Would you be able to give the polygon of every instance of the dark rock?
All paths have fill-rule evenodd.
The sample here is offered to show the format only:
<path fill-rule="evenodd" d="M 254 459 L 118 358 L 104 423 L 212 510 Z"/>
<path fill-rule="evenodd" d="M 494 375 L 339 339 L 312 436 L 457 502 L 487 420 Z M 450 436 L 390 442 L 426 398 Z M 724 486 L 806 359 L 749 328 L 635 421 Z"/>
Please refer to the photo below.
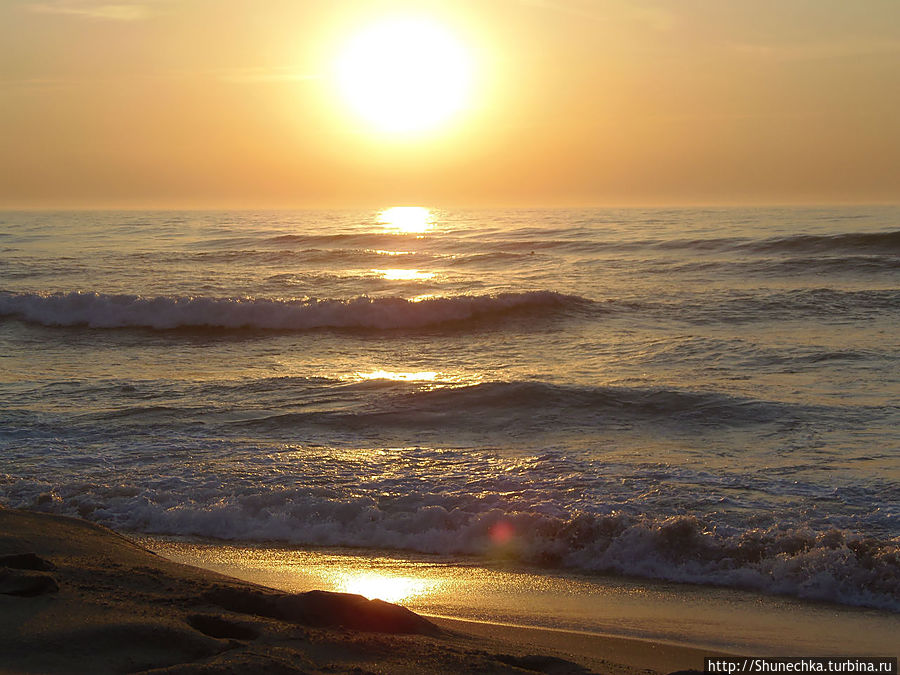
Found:
<path fill-rule="evenodd" d="M 502 663 L 521 669 L 551 675 L 586 675 L 590 672 L 581 666 L 574 663 L 557 657 L 545 655 L 532 655 L 518 656 L 506 654 L 496 655 L 496 659 Z"/>
<path fill-rule="evenodd" d="M 305 659 L 299 665 L 297 657 L 285 658 L 278 655 L 228 651 L 222 654 L 204 662 L 183 663 L 167 667 L 143 671 L 138 675 L 235 675 L 250 674 L 281 675 L 310 675 L 311 670 L 304 669 Z M 346 672 L 345 668 L 339 672 Z"/>
<path fill-rule="evenodd" d="M 259 636 L 259 632 L 253 627 L 216 616 L 196 614 L 187 618 L 187 623 L 195 629 L 211 637 L 223 639 L 252 640 Z"/>
<path fill-rule="evenodd" d="M 408 609 L 379 600 L 369 600 L 359 595 L 321 591 L 314 591 L 298 594 L 279 594 L 253 590 L 221 587 L 209 592 L 206 597 L 210 602 L 230 611 L 261 616 L 314 627 L 341 628 L 370 632 L 421 634 L 435 635 L 441 631 L 435 625 Z"/>
<path fill-rule="evenodd" d="M 33 597 L 44 594 L 58 592 L 59 588 L 53 577 L 45 573 L 28 570 L 19 570 L 9 569 L 0 571 L 0 594 L 24 597 Z"/>
<path fill-rule="evenodd" d="M 0 567 L 24 570 L 51 571 L 56 568 L 53 564 L 39 557 L 33 552 L 27 553 L 0 555 Z"/>

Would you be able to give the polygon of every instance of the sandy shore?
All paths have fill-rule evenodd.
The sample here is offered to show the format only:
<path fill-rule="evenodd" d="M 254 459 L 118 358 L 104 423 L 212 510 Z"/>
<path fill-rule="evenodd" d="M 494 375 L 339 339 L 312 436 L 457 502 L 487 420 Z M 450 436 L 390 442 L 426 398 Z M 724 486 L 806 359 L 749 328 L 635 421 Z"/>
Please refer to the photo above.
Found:
<path fill-rule="evenodd" d="M 611 637 L 446 620 L 429 621 L 401 607 L 348 594 L 319 592 L 287 594 L 167 560 L 105 528 L 75 519 L 0 508 L 0 673 L 342 673 L 636 673 L 646 669 L 662 672 L 701 667 L 704 654 L 694 649 Z"/>

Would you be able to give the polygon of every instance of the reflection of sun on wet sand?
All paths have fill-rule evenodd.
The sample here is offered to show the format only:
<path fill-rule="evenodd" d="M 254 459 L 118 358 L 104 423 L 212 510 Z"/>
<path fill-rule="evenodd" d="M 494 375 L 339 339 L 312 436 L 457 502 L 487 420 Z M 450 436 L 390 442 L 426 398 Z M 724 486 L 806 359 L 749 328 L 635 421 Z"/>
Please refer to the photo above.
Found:
<path fill-rule="evenodd" d="M 710 652 L 729 652 L 759 656 L 781 656 L 801 653 L 812 656 L 832 656 L 838 643 L 845 654 L 863 655 L 879 653 L 893 641 L 900 623 L 894 614 L 806 603 L 792 599 L 730 589 L 645 581 L 522 566 L 504 555 L 516 541 L 515 527 L 502 519 L 489 531 L 496 551 L 489 561 L 395 551 L 391 553 L 375 549 L 325 548 L 300 549 L 286 546 L 141 538 L 140 544 L 170 559 L 294 594 L 315 589 L 355 593 L 400 604 L 446 627 L 449 619 L 460 620 L 467 633 L 492 634 L 505 631 L 520 640 L 557 650 L 564 649 L 569 658 L 597 655 L 652 669 L 664 669 L 679 661 L 663 649 L 667 660 L 660 660 L 660 645 L 679 645 Z M 612 656 L 621 645 L 633 645 L 636 638 L 643 649 L 630 658 Z"/>
<path fill-rule="evenodd" d="M 428 592 L 437 585 L 437 581 L 406 576 L 381 574 L 376 572 L 361 572 L 353 574 L 345 574 L 336 580 L 337 584 L 342 591 L 347 593 L 358 594 L 370 599 L 379 599 L 387 602 L 398 603 Z"/>
<path fill-rule="evenodd" d="M 533 672 L 584 673 L 596 668 L 603 672 L 630 673 L 637 669 L 601 660 L 604 654 L 613 654 L 625 663 L 645 664 L 649 658 L 660 670 L 702 664 L 700 651 L 615 639 L 594 639 L 594 656 L 574 648 L 579 636 L 446 621 L 431 622 L 404 608 L 354 594 L 318 591 L 296 594 L 280 592 L 167 560 L 104 528 L 70 518 L 0 508 L 0 651 L 3 655 L 2 672 L 79 673 L 158 672 L 186 674 L 213 673 L 331 673 L 354 672 L 405 673 Z M 345 580 L 347 590 L 404 595 L 420 591 L 407 579 L 363 576 Z M 580 652 L 574 663 L 570 651 Z"/>

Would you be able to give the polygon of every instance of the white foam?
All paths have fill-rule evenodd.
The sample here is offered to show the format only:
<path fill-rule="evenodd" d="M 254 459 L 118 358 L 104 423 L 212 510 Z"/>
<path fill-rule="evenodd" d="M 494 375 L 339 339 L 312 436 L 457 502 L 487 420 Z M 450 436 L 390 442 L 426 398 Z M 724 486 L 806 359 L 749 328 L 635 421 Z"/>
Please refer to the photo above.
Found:
<path fill-rule="evenodd" d="M 207 537 L 236 541 L 278 541 L 290 544 L 403 549 L 427 553 L 492 557 L 498 554 L 535 565 L 699 584 L 712 584 L 883 609 L 900 612 L 900 546 L 897 541 L 874 541 L 844 531 L 773 527 L 766 529 L 716 528 L 695 517 L 567 512 L 555 504 L 527 503 L 500 493 L 461 494 L 415 493 L 402 495 L 383 503 L 372 496 L 351 496 L 326 488 L 245 485 L 226 487 L 214 480 L 197 482 L 180 477 L 161 477 L 151 486 L 72 484 L 56 486 L 39 480 L 22 480 L 0 476 L 0 494 L 9 505 L 86 517 L 116 529 L 145 533 Z"/>

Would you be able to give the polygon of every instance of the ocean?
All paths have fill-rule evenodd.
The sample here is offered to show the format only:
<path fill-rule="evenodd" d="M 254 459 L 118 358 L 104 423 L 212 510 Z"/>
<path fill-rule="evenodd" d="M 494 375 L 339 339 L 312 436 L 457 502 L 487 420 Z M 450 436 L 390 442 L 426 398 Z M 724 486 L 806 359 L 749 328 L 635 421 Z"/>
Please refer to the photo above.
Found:
<path fill-rule="evenodd" d="M 126 533 L 272 544 L 303 549 L 346 546 L 397 555 L 437 555 L 478 567 L 504 561 L 534 569 L 725 587 L 899 612 L 900 591 L 900 207 L 705 209 L 446 210 L 406 207 L 377 211 L 0 213 L 0 504 L 86 518 Z"/>

